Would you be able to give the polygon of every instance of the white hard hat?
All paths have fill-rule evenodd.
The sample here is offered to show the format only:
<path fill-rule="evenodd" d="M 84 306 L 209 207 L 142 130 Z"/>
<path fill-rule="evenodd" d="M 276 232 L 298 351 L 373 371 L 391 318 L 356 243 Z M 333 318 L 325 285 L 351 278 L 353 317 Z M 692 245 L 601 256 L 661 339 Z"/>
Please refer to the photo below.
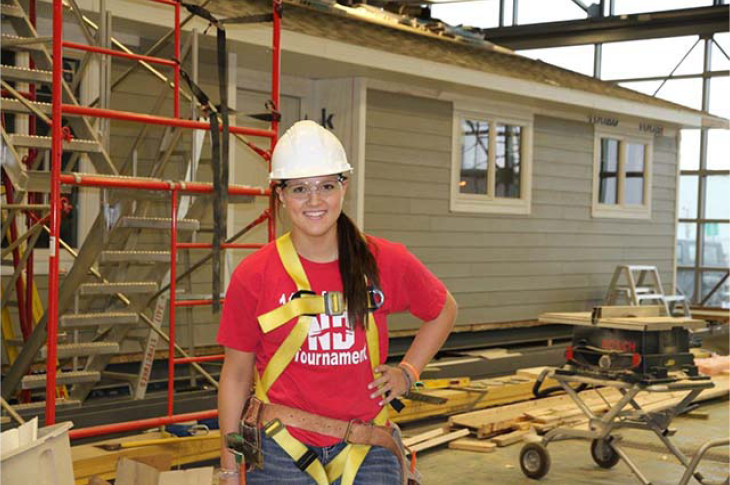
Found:
<path fill-rule="evenodd" d="M 296 122 L 278 141 L 272 155 L 272 171 L 269 175 L 270 180 L 295 179 L 345 173 L 352 171 L 343 146 L 336 136 L 315 122 L 308 120 Z"/>

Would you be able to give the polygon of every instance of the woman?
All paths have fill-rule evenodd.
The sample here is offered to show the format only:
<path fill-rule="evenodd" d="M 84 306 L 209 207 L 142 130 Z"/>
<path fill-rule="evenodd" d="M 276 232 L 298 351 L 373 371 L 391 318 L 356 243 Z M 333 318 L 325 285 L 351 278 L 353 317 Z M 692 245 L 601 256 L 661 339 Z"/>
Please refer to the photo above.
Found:
<path fill-rule="evenodd" d="M 406 483 L 407 469 L 397 428 L 387 422 L 387 406 L 409 389 L 451 332 L 456 316 L 456 303 L 442 283 L 401 245 L 363 234 L 341 210 L 347 189 L 347 176 L 352 170 L 340 141 L 313 121 L 298 121 L 276 144 L 272 159 L 273 197 L 291 221 L 291 232 L 246 258 L 231 276 L 217 341 L 226 348 L 218 398 L 221 435 L 237 432 L 246 401 L 248 458 L 248 484 L 275 483 L 324 485 L 328 483 L 386 485 Z M 425 321 L 399 366 L 384 365 L 388 350 L 387 314 L 406 310 Z M 223 444 L 220 484 L 239 484 L 240 472 L 235 457 Z M 254 382 L 255 397 L 249 400 Z"/>

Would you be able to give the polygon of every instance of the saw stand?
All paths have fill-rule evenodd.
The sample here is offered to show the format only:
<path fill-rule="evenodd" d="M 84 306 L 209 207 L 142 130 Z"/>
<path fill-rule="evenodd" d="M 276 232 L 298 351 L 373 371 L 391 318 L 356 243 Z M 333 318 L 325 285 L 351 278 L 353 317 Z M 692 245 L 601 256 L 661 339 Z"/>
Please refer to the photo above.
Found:
<path fill-rule="evenodd" d="M 729 440 L 719 440 L 706 443 L 691 461 L 670 439 L 672 433 L 668 428 L 671 421 L 675 416 L 687 410 L 693 401 L 703 390 L 713 388 L 714 384 L 708 380 L 678 380 L 674 382 L 655 384 L 638 382 L 632 383 L 616 380 L 606 380 L 583 376 L 568 367 L 562 369 L 546 369 L 538 378 L 539 383 L 548 377 L 555 379 L 589 420 L 588 429 L 556 428 L 545 434 L 541 441 L 528 443 L 522 449 L 520 455 L 520 465 L 523 472 L 528 478 L 539 479 L 546 475 L 550 468 L 550 458 L 547 448 L 548 444 L 559 439 L 591 439 L 591 456 L 600 467 L 608 469 L 613 467 L 622 459 L 643 485 L 652 485 L 620 446 L 620 436 L 614 435 L 615 431 L 622 429 L 637 429 L 653 431 L 666 447 L 686 469 L 680 485 L 685 485 L 692 476 L 704 485 L 728 484 L 728 479 L 720 482 L 708 480 L 695 470 L 706 451 L 713 447 L 727 445 Z M 594 413 L 571 384 L 616 388 L 623 395 L 618 401 L 611 405 L 606 413 L 598 416 Z M 634 400 L 640 392 L 671 392 L 688 391 L 683 399 L 678 403 L 664 410 L 656 412 L 647 412 Z"/>

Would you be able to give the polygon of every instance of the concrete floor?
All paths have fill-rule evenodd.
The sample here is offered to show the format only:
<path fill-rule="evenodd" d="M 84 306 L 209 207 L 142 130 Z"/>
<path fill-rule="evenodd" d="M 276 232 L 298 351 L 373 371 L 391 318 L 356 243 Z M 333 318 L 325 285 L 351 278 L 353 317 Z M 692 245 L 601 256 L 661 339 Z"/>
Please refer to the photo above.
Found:
<path fill-rule="evenodd" d="M 625 464 L 620 463 L 613 469 L 605 470 L 597 466 L 591 458 L 588 441 L 566 440 L 551 443 L 548 447 L 552 463 L 550 472 L 539 482 L 528 479 L 521 472 L 518 460 L 522 444 L 516 444 L 487 454 L 453 450 L 444 447 L 419 454 L 418 467 L 424 477 L 424 485 L 476 484 L 545 485 L 582 485 L 628 485 L 640 483 Z M 672 441 L 686 452 L 696 450 L 705 440 L 727 437 L 730 432 L 730 407 L 727 400 L 709 402 L 697 411 L 709 414 L 709 419 L 702 420 L 679 417 L 674 420 L 672 426 L 678 430 Z M 669 485 L 677 483 L 685 470 L 671 454 L 624 446 L 625 451 L 654 485 Z M 707 478 L 724 479 L 728 472 L 728 448 L 715 448 L 714 453 L 716 461 L 705 461 L 699 468 Z M 646 431 L 627 430 L 620 432 L 626 441 L 663 446 L 654 434 Z M 442 421 L 425 425 L 403 427 L 405 436 L 412 435 L 443 425 Z"/>

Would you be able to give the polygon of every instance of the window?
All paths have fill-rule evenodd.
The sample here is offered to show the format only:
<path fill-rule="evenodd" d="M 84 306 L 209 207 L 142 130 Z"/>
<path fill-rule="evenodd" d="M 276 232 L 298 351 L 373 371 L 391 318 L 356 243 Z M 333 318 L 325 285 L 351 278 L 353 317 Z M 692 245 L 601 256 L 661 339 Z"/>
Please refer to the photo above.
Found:
<path fill-rule="evenodd" d="M 451 211 L 498 213 L 529 214 L 530 208 L 531 129 L 532 125 L 531 118 L 517 119 L 509 119 L 484 113 L 456 110 L 454 120 L 452 166 Z"/>
<path fill-rule="evenodd" d="M 652 140 L 641 136 L 627 136 L 608 132 L 596 131 L 592 213 L 593 217 L 612 218 L 651 218 L 651 162 Z"/>

